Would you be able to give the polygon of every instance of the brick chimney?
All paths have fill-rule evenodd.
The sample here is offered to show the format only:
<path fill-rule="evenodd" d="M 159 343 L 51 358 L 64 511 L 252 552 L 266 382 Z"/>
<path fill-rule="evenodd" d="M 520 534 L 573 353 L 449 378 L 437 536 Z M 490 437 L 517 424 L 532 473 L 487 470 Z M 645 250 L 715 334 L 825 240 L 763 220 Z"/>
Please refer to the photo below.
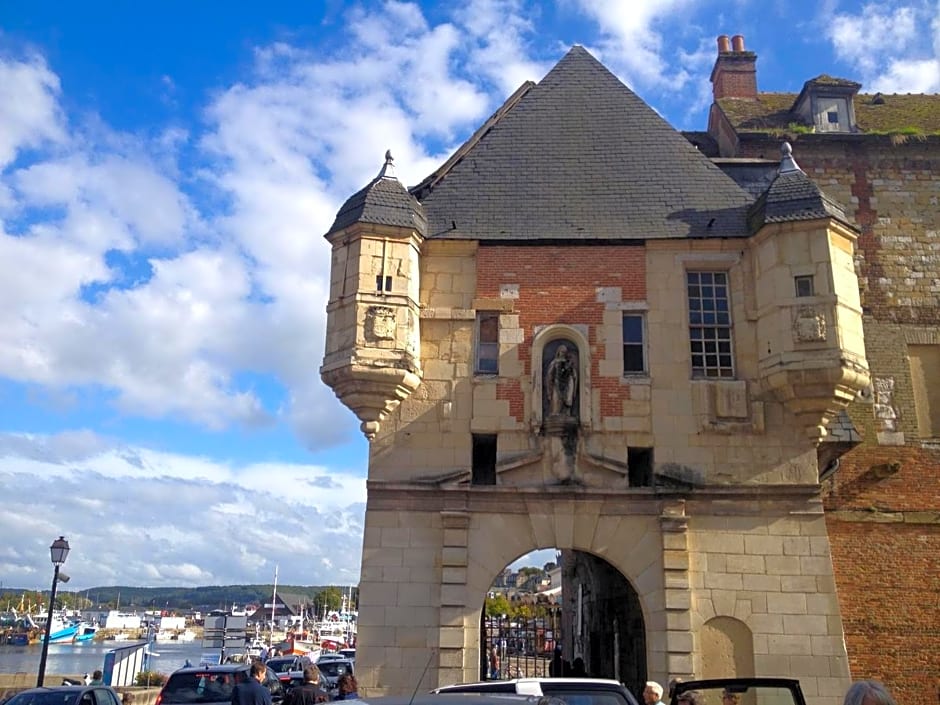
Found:
<path fill-rule="evenodd" d="M 756 71 L 756 53 L 744 50 L 744 36 L 736 35 L 729 39 L 728 35 L 722 35 L 717 38 L 718 48 L 718 55 L 710 79 L 713 85 L 713 96 L 715 100 L 728 97 L 757 99 Z"/>

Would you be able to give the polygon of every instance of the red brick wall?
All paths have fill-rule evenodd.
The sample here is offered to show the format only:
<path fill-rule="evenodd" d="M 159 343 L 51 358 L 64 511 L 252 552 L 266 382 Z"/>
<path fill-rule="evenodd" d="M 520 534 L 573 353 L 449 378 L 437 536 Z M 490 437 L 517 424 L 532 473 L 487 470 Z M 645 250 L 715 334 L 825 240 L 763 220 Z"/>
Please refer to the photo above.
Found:
<path fill-rule="evenodd" d="M 905 525 L 840 521 L 829 514 L 827 521 L 833 552 L 833 560 L 851 672 L 854 679 L 871 678 L 883 681 L 891 690 L 897 702 L 907 705 L 937 704 L 940 673 L 937 648 L 940 641 L 940 525 Z"/>
<path fill-rule="evenodd" d="M 646 297 L 645 249 L 641 246 L 614 245 L 610 246 L 480 246 L 477 256 L 477 295 L 481 297 L 498 297 L 500 284 L 519 284 L 519 297 L 515 305 L 527 343 L 531 342 L 536 327 L 555 324 L 587 325 L 592 364 L 591 377 L 592 389 L 600 392 L 602 413 L 620 415 L 620 401 L 629 397 L 629 388 L 620 384 L 618 379 L 599 377 L 598 360 L 609 355 L 598 339 L 598 326 L 602 324 L 605 303 L 597 301 L 596 289 L 602 287 L 621 287 L 623 301 L 644 301 Z M 511 414 L 519 421 L 523 421 L 523 394 L 520 380 L 502 379 L 497 387 L 497 398 L 509 401 Z M 530 345 L 524 344 L 518 348 L 525 376 L 531 374 Z"/>

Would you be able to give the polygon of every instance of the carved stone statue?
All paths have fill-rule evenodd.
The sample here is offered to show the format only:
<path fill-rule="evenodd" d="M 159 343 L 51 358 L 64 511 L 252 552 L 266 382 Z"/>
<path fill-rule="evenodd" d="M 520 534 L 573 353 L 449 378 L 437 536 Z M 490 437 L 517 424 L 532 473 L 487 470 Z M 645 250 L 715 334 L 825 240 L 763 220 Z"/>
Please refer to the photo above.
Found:
<path fill-rule="evenodd" d="M 578 374 L 576 363 L 572 360 L 566 345 L 562 344 L 557 349 L 554 357 L 548 366 L 546 373 L 545 388 L 548 400 L 548 410 L 549 416 L 576 416 L 576 412 L 573 407 L 577 392 Z"/>

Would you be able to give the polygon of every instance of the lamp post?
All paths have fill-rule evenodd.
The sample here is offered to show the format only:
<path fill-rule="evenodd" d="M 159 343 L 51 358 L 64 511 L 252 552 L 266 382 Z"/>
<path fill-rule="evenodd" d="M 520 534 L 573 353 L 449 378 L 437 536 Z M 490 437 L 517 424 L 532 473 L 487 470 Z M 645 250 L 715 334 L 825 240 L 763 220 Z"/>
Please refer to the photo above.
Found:
<path fill-rule="evenodd" d="M 49 607 L 45 627 L 45 634 L 42 645 L 37 681 L 37 687 L 42 687 L 44 679 L 46 663 L 52 623 L 57 584 L 60 578 L 60 567 L 65 561 L 70 549 L 68 541 L 61 536 L 50 545 L 51 558 L 54 568 Z"/>

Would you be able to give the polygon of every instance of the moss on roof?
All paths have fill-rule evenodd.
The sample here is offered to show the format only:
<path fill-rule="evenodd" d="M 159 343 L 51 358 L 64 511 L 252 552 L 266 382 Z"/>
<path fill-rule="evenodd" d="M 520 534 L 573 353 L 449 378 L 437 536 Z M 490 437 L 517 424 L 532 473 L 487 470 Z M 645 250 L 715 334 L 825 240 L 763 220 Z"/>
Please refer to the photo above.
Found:
<path fill-rule="evenodd" d="M 856 94 L 854 104 L 857 124 L 861 133 L 886 134 L 916 134 L 931 135 L 940 134 L 940 94 Z M 792 93 L 760 93 L 757 99 L 723 98 L 717 102 L 737 131 L 775 132 L 788 129 L 791 124 L 804 124 L 791 110 L 798 94 Z"/>

